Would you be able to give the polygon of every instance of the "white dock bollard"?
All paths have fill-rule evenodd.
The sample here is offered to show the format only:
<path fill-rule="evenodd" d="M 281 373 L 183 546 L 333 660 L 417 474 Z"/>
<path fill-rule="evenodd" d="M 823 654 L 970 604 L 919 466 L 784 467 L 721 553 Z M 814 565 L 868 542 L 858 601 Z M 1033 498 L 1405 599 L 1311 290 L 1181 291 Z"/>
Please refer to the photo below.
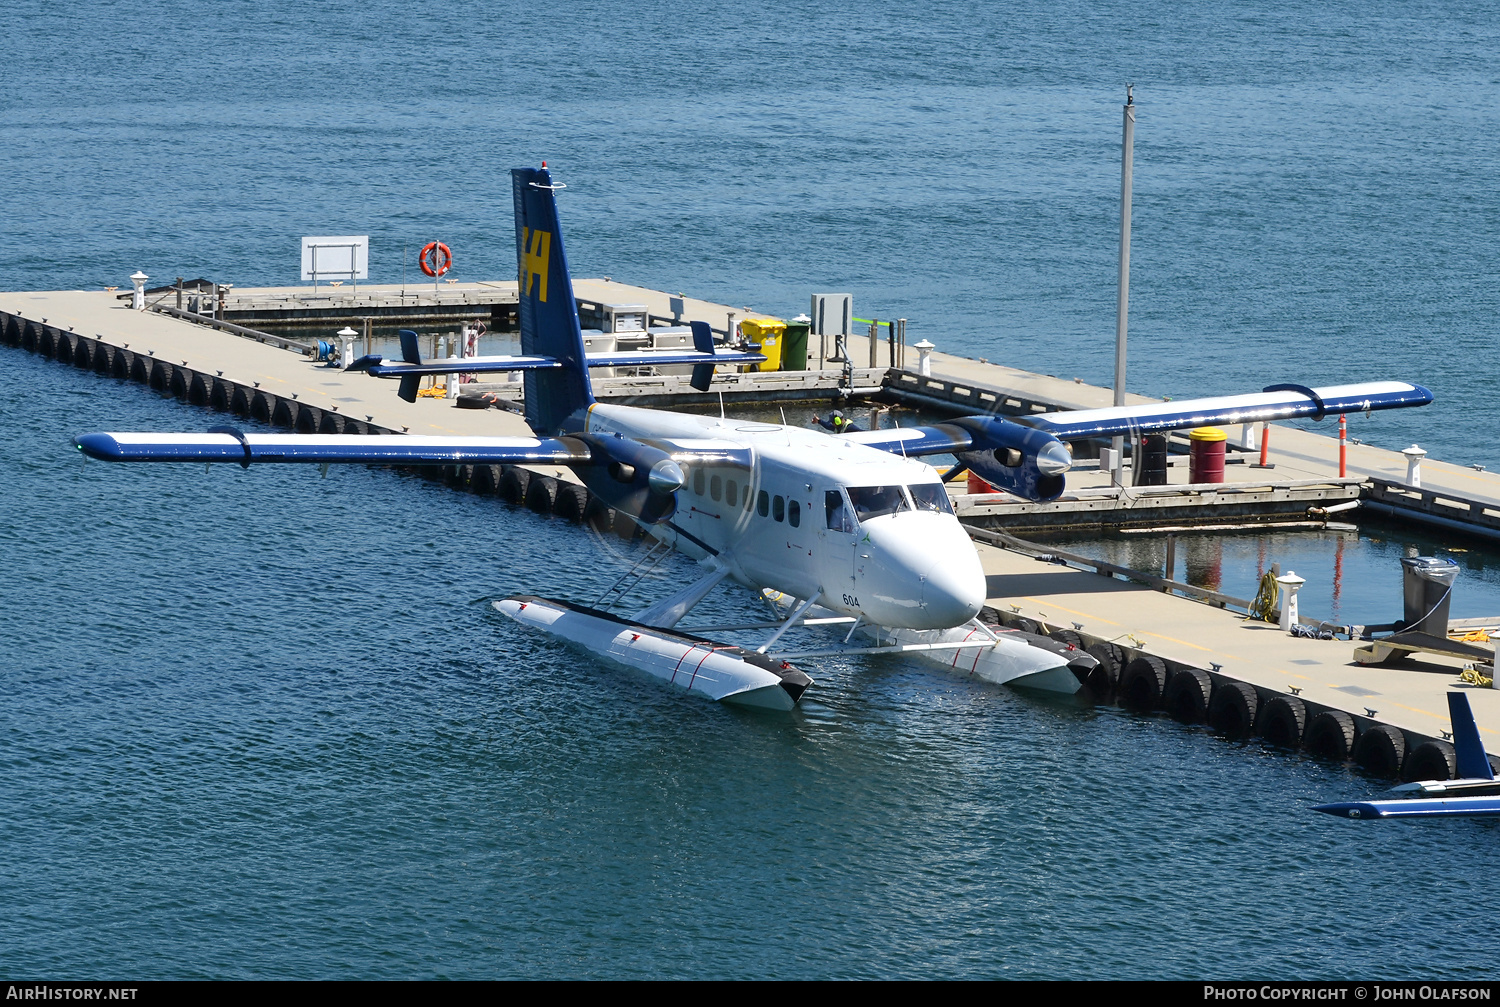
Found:
<path fill-rule="evenodd" d="M 134 286 L 134 290 L 132 302 L 132 309 L 138 311 L 145 311 L 145 283 L 150 277 L 138 269 L 130 278 Z"/>
<path fill-rule="evenodd" d="M 1256 423 L 1241 423 L 1239 446 L 1243 451 L 1253 451 L 1258 450 L 1259 445 L 1257 437 Z"/>
<path fill-rule="evenodd" d="M 346 326 L 337 333 L 340 338 L 340 346 L 341 366 L 346 369 L 354 362 L 355 340 L 360 334 L 348 326 Z"/>
<path fill-rule="evenodd" d="M 926 377 L 931 377 L 931 355 L 936 345 L 925 339 L 913 344 L 919 353 L 918 370 L 919 375 Z"/>
<path fill-rule="evenodd" d="M 1288 570 L 1286 574 L 1276 578 L 1276 582 L 1280 586 L 1282 597 L 1280 628 L 1283 632 L 1290 632 L 1292 627 L 1299 622 L 1298 592 L 1305 582 L 1304 578 L 1299 577 L 1294 571 Z"/>
<path fill-rule="evenodd" d="M 455 401 L 458 397 L 460 382 L 460 375 L 456 373 L 451 373 L 445 376 L 445 398 Z M 447 359 L 451 361 L 457 361 L 458 357 L 450 353 Z"/>
<path fill-rule="evenodd" d="M 1409 487 L 1416 488 L 1421 488 L 1420 467 L 1421 461 L 1428 452 L 1414 444 L 1401 452 L 1406 458 L 1408 467 L 1406 478 L 1406 482 Z"/>

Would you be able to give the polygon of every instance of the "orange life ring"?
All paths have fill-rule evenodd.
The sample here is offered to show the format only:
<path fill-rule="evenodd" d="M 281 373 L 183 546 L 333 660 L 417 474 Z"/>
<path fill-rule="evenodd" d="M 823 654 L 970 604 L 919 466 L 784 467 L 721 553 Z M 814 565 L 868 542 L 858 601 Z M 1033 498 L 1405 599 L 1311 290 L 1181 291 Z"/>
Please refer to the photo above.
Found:
<path fill-rule="evenodd" d="M 419 264 L 423 273 L 430 277 L 441 277 L 451 269 L 452 263 L 452 254 L 448 246 L 441 242 L 431 242 L 424 246 L 419 254 Z"/>

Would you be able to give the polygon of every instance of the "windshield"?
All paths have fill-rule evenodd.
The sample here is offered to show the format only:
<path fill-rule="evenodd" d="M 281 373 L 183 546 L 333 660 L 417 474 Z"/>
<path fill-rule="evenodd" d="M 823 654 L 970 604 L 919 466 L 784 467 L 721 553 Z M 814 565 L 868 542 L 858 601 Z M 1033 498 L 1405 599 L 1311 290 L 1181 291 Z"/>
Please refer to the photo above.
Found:
<path fill-rule="evenodd" d="M 925 510 L 953 514 L 952 506 L 945 488 L 942 484 L 919 484 L 908 487 L 916 509 L 920 511 Z"/>
<path fill-rule="evenodd" d="M 901 486 L 852 487 L 848 489 L 849 497 L 860 522 L 911 508 Z"/>

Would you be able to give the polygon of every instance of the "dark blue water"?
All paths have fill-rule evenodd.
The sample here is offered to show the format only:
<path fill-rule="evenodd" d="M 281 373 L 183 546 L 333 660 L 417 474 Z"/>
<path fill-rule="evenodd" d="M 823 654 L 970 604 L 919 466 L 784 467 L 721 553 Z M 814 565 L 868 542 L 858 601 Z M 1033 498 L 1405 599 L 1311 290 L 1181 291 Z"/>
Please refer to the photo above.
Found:
<path fill-rule="evenodd" d="M 683 699 L 511 627 L 487 600 L 519 589 L 590 599 L 633 558 L 569 526 L 386 472 L 84 467 L 66 440 L 81 429 L 201 429 L 206 414 L 141 389 L 5 350 L 9 391 L 0 400 L 0 612 L 0 968 L 45 976 L 1280 976 L 1491 977 L 1494 966 L 1473 921 L 1495 918 L 1496 826 L 1482 822 L 1359 825 L 1309 814 L 1308 803 L 1380 789 L 1356 773 L 1152 717 L 1037 700 L 892 661 L 824 662 L 800 712 L 771 717 Z M 300 234 L 370 233 L 376 279 L 400 280 L 403 250 L 445 239 L 466 279 L 511 275 L 508 166 L 548 158 L 570 184 L 562 207 L 576 270 L 794 314 L 814 289 L 852 289 L 861 315 L 902 316 L 944 348 L 1104 383 L 1112 365 L 1119 96 L 1131 80 L 1139 97 L 1132 389 L 1171 395 L 1380 374 L 1431 384 L 1438 407 L 1360 421 L 1353 433 L 1391 446 L 1418 440 L 1441 457 L 1496 463 L 1491 369 L 1495 308 L 1496 16 L 1488 6 L 1202 5 L 1182 14 L 1123 5 L 844 7 L 767 3 L 691 11 L 672 5 L 593 3 L 557 16 L 516 4 L 458 11 L 390 4 L 103 7 L 12 4 L 0 122 L 8 179 L 0 191 L 0 288 L 116 286 L 133 270 L 252 284 L 293 282 Z M 650 584 L 661 592 L 690 571 L 670 564 Z M 744 616 L 749 602 L 724 592 L 721 612 Z"/>

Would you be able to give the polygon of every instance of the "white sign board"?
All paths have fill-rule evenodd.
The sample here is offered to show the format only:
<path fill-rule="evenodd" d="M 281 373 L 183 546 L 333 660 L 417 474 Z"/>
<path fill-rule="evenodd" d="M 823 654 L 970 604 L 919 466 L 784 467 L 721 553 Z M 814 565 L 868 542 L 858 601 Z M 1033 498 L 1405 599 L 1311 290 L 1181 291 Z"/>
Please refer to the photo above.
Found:
<path fill-rule="evenodd" d="M 819 335 L 847 335 L 851 334 L 852 308 L 852 294 L 827 293 L 821 294 L 814 293 L 811 300 L 812 333 Z"/>
<path fill-rule="evenodd" d="M 368 236 L 311 236 L 301 238 L 301 280 L 315 282 L 322 280 L 355 280 L 368 278 Z"/>

